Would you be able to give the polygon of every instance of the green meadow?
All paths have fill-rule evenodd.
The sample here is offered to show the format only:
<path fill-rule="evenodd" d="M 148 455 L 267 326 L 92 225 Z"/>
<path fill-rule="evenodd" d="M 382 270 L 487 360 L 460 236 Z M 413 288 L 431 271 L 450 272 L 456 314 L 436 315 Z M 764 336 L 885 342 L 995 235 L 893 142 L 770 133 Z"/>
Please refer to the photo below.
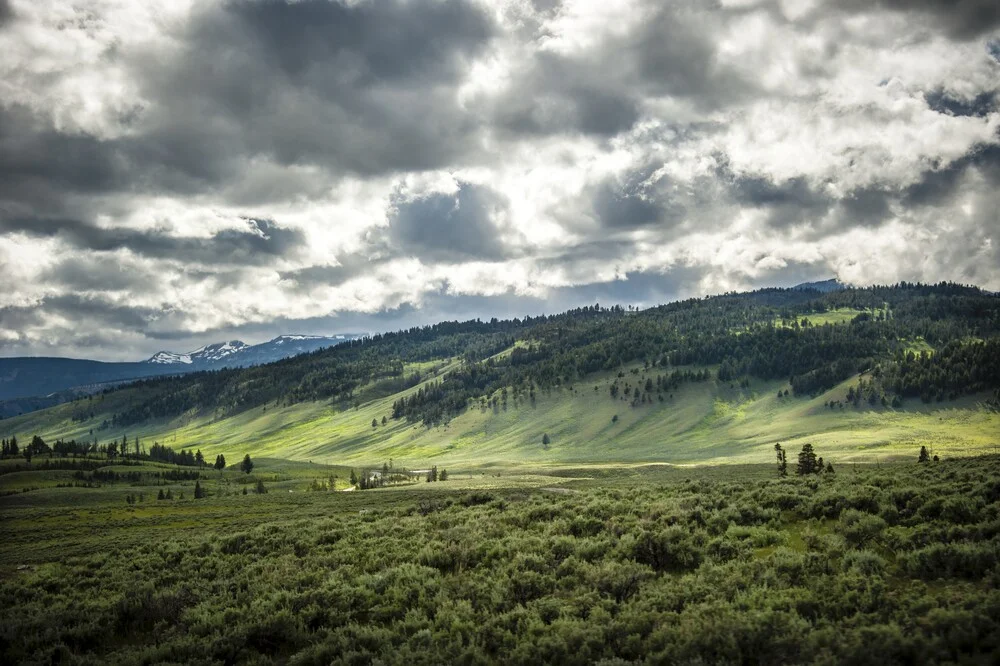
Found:
<path fill-rule="evenodd" d="M 682 464 L 752 463 L 768 461 L 775 441 L 795 450 L 808 441 L 829 458 L 846 462 L 884 460 L 910 456 L 924 444 L 940 455 L 967 455 L 991 451 L 1000 443 L 1000 414 L 983 406 L 985 396 L 967 396 L 952 401 L 924 404 L 916 400 L 906 400 L 901 408 L 844 405 L 831 410 L 826 403 L 843 400 L 854 378 L 814 397 L 777 396 L 789 386 L 781 381 L 755 381 L 744 387 L 716 380 L 688 382 L 665 394 L 663 400 L 633 406 L 624 397 L 610 398 L 609 388 L 618 373 L 597 374 L 585 380 L 539 392 L 533 402 L 523 399 L 498 408 L 473 406 L 445 424 L 432 427 L 391 418 L 391 403 L 433 381 L 451 366 L 438 364 L 439 373 L 403 392 L 381 396 L 378 383 L 359 393 L 356 407 L 327 402 L 308 402 L 285 406 L 266 405 L 223 418 L 195 412 L 175 418 L 115 430 L 94 428 L 142 388 L 121 391 L 1 421 L 0 432 L 22 438 L 36 434 L 49 441 L 59 438 L 105 441 L 123 436 L 139 437 L 147 447 L 155 441 L 176 449 L 200 449 L 209 460 L 221 453 L 233 462 L 244 454 L 331 465 L 374 466 L 391 459 L 414 468 L 430 466 L 605 464 L 662 462 Z M 655 374 L 633 365 L 617 381 L 640 385 Z M 73 415 L 89 404 L 95 410 L 95 418 L 74 422 Z M 546 433 L 551 443 L 542 445 Z"/>

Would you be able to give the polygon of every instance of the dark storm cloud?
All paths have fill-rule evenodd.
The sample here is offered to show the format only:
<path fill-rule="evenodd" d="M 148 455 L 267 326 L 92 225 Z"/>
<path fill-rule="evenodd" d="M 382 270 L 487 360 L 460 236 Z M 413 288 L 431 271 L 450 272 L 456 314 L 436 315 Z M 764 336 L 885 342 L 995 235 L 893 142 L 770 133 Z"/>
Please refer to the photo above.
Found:
<path fill-rule="evenodd" d="M 804 177 L 795 177 L 782 181 L 777 181 L 765 175 L 750 173 L 735 173 L 725 155 L 716 156 L 717 164 L 714 174 L 724 195 L 740 206 L 767 210 L 769 223 L 777 228 L 813 221 L 824 215 L 834 203 L 834 199 L 820 191 Z"/>
<path fill-rule="evenodd" d="M 439 167 L 474 151 L 476 122 L 459 108 L 453 90 L 463 77 L 468 62 L 486 47 L 497 29 L 483 8 L 461 1 L 421 3 L 384 0 L 352 4 L 321 0 L 296 2 L 264 1 L 230 3 L 196 13 L 193 23 L 179 37 L 187 45 L 179 59 L 162 62 L 152 57 L 139 70 L 148 94 L 161 102 L 142 118 L 154 139 L 152 149 L 165 151 L 162 159 L 176 169 L 191 171 L 202 163 L 224 162 L 212 171 L 223 172 L 243 157 L 261 156 L 283 165 L 316 165 L 334 174 L 349 172 L 368 175 Z"/>
<path fill-rule="evenodd" d="M 839 202 L 844 225 L 848 227 L 860 224 L 866 226 L 875 226 L 889 218 L 891 214 L 890 204 L 894 199 L 898 199 L 898 193 L 882 188 L 871 187 L 867 188 L 859 188 L 847 194 Z"/>
<path fill-rule="evenodd" d="M 43 272 L 41 278 L 44 282 L 77 291 L 97 291 L 147 293 L 155 290 L 158 284 L 158 276 L 140 264 L 121 265 L 119 261 L 93 257 L 83 258 L 74 255 L 60 261 Z"/>
<path fill-rule="evenodd" d="M 960 99 L 952 96 L 941 89 L 925 93 L 924 97 L 929 107 L 936 112 L 954 116 L 964 116 L 983 117 L 998 109 L 997 91 L 988 91 L 979 93 L 971 99 Z"/>
<path fill-rule="evenodd" d="M 676 201 L 669 190 L 669 182 L 663 178 L 654 183 L 647 182 L 653 169 L 639 170 L 626 178 L 624 184 L 611 177 L 595 187 L 592 195 L 593 209 L 602 227 L 609 229 L 628 230 L 656 226 L 668 228 L 680 223 L 685 219 L 687 211 L 682 203 Z"/>
<path fill-rule="evenodd" d="M 77 250 L 104 252 L 123 250 L 151 258 L 177 259 L 192 263 L 214 264 L 218 263 L 253 264 L 270 263 L 274 258 L 288 255 L 303 245 L 305 237 L 301 231 L 282 227 L 270 220 L 246 218 L 246 230 L 227 229 L 216 233 L 208 239 L 192 237 L 175 237 L 156 232 L 121 228 L 104 228 L 82 221 L 70 219 L 50 219 L 0 218 L 0 232 L 19 233 L 38 238 L 58 238 Z"/>
<path fill-rule="evenodd" d="M 2 28 L 13 20 L 14 16 L 9 0 L 0 0 L 0 30 Z"/>
<path fill-rule="evenodd" d="M 1000 144 L 988 144 L 976 146 L 966 155 L 943 168 L 924 171 L 917 182 L 905 188 L 902 193 L 902 201 L 907 207 L 940 205 L 951 199 L 959 189 L 963 177 L 969 169 L 976 169 L 994 187 L 1000 186 Z"/>
<path fill-rule="evenodd" d="M 77 294 L 67 293 L 43 297 L 38 303 L 31 306 L 9 306 L 0 308 L 0 326 L 13 330 L 22 330 L 30 328 L 42 322 L 49 316 L 56 316 L 75 322 L 82 331 L 91 330 L 101 327 L 106 327 L 112 330 L 142 331 L 160 311 L 155 309 L 138 306 L 121 305 L 99 296 L 84 296 Z"/>
<path fill-rule="evenodd" d="M 612 136 L 629 129 L 640 117 L 639 100 L 622 82 L 600 74 L 599 63 L 548 53 L 537 53 L 530 68 L 507 96 L 500 101 L 496 110 L 496 122 L 505 129 L 516 134 L 536 135 L 575 132 L 604 136 Z"/>
<path fill-rule="evenodd" d="M 15 104 L 7 106 L 0 102 L 0 201 L 14 202 L 37 208 L 51 208 L 68 193 L 90 193 L 111 191 L 127 186 L 130 180 L 127 157 L 113 144 L 85 134 L 64 134 L 55 129 L 51 120 L 23 106 Z"/>
<path fill-rule="evenodd" d="M 79 195 L 153 193 L 187 195 L 221 191 L 243 204 L 281 200 L 298 193 L 286 183 L 266 183 L 251 189 L 236 187 L 251 160 L 262 158 L 283 165 L 320 166 L 329 177 L 345 172 L 371 174 L 436 168 L 474 151 L 476 123 L 459 109 L 453 95 L 468 60 L 487 45 L 496 30 L 491 18 L 479 7 L 460 1 L 421 3 L 384 0 L 347 5 L 327 0 L 233 2 L 194 12 L 192 22 L 175 35 L 181 45 L 178 57 L 165 58 L 153 51 L 128 63 L 148 102 L 131 106 L 117 118 L 129 131 L 116 139 L 59 129 L 44 111 L 0 102 L 0 210 L 79 216 Z"/>
<path fill-rule="evenodd" d="M 308 291 L 318 286 L 338 286 L 360 275 L 372 271 L 386 262 L 385 257 L 369 257 L 362 254 L 345 254 L 337 257 L 337 263 L 333 265 L 315 265 L 290 271 L 279 271 L 279 277 L 283 280 L 294 282 L 300 291 Z"/>
<path fill-rule="evenodd" d="M 498 230 L 491 215 L 507 208 L 507 201 L 487 187 L 461 182 L 457 194 L 435 193 L 415 198 L 394 201 L 389 220 L 389 239 L 398 254 L 413 256 L 426 260 L 449 263 L 468 260 L 494 260 L 504 258 L 508 252 L 498 237 Z"/>
<path fill-rule="evenodd" d="M 495 123 L 515 134 L 544 134 L 581 133 L 603 137 L 613 136 L 629 130 L 643 116 L 643 103 L 647 98 L 668 97 L 682 100 L 701 111 L 716 110 L 746 96 L 754 87 L 751 82 L 718 62 L 712 35 L 718 19 L 692 5 L 664 3 L 655 7 L 651 17 L 635 30 L 608 39 L 598 47 L 579 53 L 568 54 L 537 50 L 523 69 L 516 74 L 509 92 L 498 101 L 494 110 Z"/>
<path fill-rule="evenodd" d="M 949 36 L 961 40 L 969 40 L 990 32 L 1000 25 L 1000 4 L 994 0 L 877 0 L 873 3 L 869 0 L 848 0 L 843 6 L 862 11 L 869 11 L 873 6 L 900 12 L 920 12 L 926 15 L 933 26 L 942 28 Z"/>
<path fill-rule="evenodd" d="M 421 3 L 384 0 L 348 5 L 328 0 L 311 0 L 292 2 L 280 0 L 229 3 L 228 12 L 248 25 L 252 38 L 263 47 L 264 52 L 276 59 L 285 73 L 304 84 L 321 87 L 330 79 L 325 64 L 338 63 L 351 69 L 350 73 L 360 88 L 396 82 L 412 85 L 452 79 L 461 74 L 458 56 L 473 54 L 493 33 L 492 23 L 481 10 L 465 2 L 454 1 Z"/>

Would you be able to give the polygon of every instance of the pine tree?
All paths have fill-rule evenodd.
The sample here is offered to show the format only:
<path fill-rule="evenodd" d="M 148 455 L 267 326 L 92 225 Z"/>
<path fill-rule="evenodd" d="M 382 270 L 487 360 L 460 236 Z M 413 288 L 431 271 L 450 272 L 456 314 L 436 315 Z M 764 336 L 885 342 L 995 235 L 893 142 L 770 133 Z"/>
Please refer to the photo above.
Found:
<path fill-rule="evenodd" d="M 226 463 L 224 455 L 218 454 L 216 460 L 214 467 L 218 470 L 222 470 L 226 467 Z"/>
<path fill-rule="evenodd" d="M 352 486 L 356 486 L 358 483 L 358 478 L 355 470 L 351 470 L 350 478 L 350 482 Z"/>
<path fill-rule="evenodd" d="M 440 477 L 440 481 L 445 482 L 443 481 L 447 481 L 448 475 L 447 470 L 443 469 L 441 472 Z"/>
<path fill-rule="evenodd" d="M 195 461 L 198 466 L 203 466 L 205 462 L 204 457 L 202 453 L 199 448 L 195 455 Z"/>
<path fill-rule="evenodd" d="M 373 418 L 371 424 L 372 428 L 377 428 L 378 424 L 378 422 L 376 418 Z"/>
<path fill-rule="evenodd" d="M 200 485 L 200 481 L 196 481 L 194 492 L 194 498 L 199 499 L 204 498 L 205 494 Z"/>
<path fill-rule="evenodd" d="M 804 475 L 814 473 L 817 464 L 816 457 L 811 444 L 806 442 L 798 456 L 798 462 L 796 470 L 798 475 Z"/>
<path fill-rule="evenodd" d="M 256 493 L 260 495 L 267 494 L 267 489 L 266 489 L 262 480 L 258 478 L 256 485 Z"/>
<path fill-rule="evenodd" d="M 818 474 L 824 471 L 824 462 L 822 457 L 820 456 L 817 460 L 816 468 L 814 469 L 814 473 Z"/>
<path fill-rule="evenodd" d="M 930 461 L 929 453 L 926 446 L 921 446 L 918 461 L 920 463 L 925 463 Z"/>
<path fill-rule="evenodd" d="M 547 448 L 549 445 L 551 440 L 549 436 L 546 432 L 545 434 L 543 434 L 542 442 L 543 446 Z"/>
<path fill-rule="evenodd" d="M 249 475 L 252 471 L 254 464 L 250 458 L 249 454 L 246 454 L 241 464 L 241 470 L 245 473 Z"/>
<path fill-rule="evenodd" d="M 781 447 L 780 443 L 776 443 L 775 447 L 777 463 L 777 469 L 781 477 L 787 476 L 787 460 L 785 450 Z"/>

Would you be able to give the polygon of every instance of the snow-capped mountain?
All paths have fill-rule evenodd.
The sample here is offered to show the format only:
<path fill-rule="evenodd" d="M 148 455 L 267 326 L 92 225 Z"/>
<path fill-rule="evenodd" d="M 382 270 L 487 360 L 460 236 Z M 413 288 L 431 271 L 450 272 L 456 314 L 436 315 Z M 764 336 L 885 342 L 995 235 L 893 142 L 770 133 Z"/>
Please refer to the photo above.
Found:
<path fill-rule="evenodd" d="M 227 342 L 210 344 L 190 352 L 181 354 L 162 350 L 147 360 L 148 363 L 165 364 L 182 364 L 187 365 L 211 363 L 215 363 L 233 355 L 250 346 L 240 340 L 233 340 Z"/>
<path fill-rule="evenodd" d="M 188 370 L 255 365 L 272 362 L 280 359 L 329 347 L 361 336 L 350 334 L 341 334 L 336 336 L 282 335 L 262 344 L 250 345 L 238 340 L 210 344 L 186 353 L 160 351 L 144 362 L 150 364 L 183 366 L 184 371 Z"/>

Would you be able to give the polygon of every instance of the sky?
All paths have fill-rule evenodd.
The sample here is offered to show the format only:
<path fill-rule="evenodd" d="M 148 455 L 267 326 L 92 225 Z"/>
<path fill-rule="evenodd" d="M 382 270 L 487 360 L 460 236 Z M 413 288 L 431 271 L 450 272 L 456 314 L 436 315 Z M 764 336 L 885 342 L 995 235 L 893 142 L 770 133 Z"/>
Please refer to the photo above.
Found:
<path fill-rule="evenodd" d="M 523 316 L 595 303 L 645 306 L 695 296 L 835 277 L 855 285 L 950 280 L 1000 291 L 1000 4 L 992 0 L 768 0 L 579 0 L 264 0 L 135 2 L 131 0 L 0 0 L 0 356 L 47 355 L 126 360 L 236 337 L 253 343 L 284 333 L 374 332 L 443 320 Z"/>

